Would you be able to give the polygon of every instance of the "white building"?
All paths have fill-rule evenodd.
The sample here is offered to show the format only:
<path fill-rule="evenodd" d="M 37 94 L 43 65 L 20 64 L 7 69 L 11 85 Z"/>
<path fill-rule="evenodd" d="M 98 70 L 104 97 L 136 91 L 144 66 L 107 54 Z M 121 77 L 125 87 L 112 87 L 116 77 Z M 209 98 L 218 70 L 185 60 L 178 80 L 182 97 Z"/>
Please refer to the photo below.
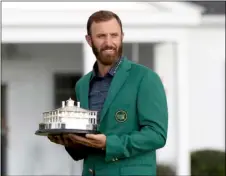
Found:
<path fill-rule="evenodd" d="M 153 68 L 161 77 L 166 88 L 169 106 L 169 133 L 166 147 L 158 151 L 158 162 L 172 163 L 176 166 L 178 174 L 189 175 L 189 152 L 198 149 L 206 148 L 225 149 L 224 136 L 225 123 L 224 108 L 224 99 L 225 41 L 225 15 L 203 15 L 204 8 L 193 3 L 185 2 L 148 2 L 137 3 L 133 2 L 95 3 L 73 3 L 47 2 L 43 3 L 27 2 L 3 2 L 2 23 L 2 86 L 5 91 L 5 115 L 7 119 L 9 131 L 8 136 L 8 175 L 31 175 L 48 174 L 59 175 L 80 174 L 82 161 L 75 163 L 61 146 L 52 144 L 46 138 L 34 136 L 34 133 L 38 127 L 42 112 L 60 106 L 61 100 L 66 98 L 70 95 L 74 96 L 73 83 L 81 76 L 91 70 L 95 59 L 84 39 L 86 32 L 86 23 L 89 16 L 93 12 L 100 9 L 110 9 L 117 13 L 122 20 L 125 34 L 124 52 L 130 59 Z"/>

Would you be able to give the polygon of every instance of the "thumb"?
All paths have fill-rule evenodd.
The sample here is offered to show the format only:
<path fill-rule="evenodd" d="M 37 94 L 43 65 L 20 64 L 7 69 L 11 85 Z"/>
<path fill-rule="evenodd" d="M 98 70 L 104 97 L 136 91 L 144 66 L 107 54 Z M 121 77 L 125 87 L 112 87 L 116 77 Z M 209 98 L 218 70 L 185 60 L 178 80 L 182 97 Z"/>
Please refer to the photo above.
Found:
<path fill-rule="evenodd" d="M 96 140 L 97 138 L 97 136 L 93 134 L 86 134 L 86 138 Z"/>

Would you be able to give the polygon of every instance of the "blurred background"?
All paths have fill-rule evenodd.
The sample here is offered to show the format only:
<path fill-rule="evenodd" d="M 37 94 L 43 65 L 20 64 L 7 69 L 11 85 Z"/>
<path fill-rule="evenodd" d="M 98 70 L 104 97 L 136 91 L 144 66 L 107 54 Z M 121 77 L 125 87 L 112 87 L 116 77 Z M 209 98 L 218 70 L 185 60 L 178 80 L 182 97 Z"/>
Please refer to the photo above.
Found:
<path fill-rule="evenodd" d="M 169 127 L 167 143 L 165 147 L 157 151 L 158 175 L 216 175 L 221 176 L 225 175 L 225 104 L 224 100 L 225 94 L 225 2 L 215 1 L 188 1 L 184 2 L 87 2 L 7 2 L 2 2 L 2 33 L 1 56 L 1 145 L 1 167 L 2 175 L 80 175 L 82 170 L 82 161 L 74 162 L 62 147 L 49 142 L 46 138 L 34 135 L 42 118 L 42 112 L 52 110 L 61 106 L 61 101 L 66 100 L 70 97 L 75 99 L 74 85 L 79 78 L 91 70 L 95 59 L 91 49 L 85 42 L 86 24 L 89 16 L 95 11 L 102 9 L 111 10 L 118 14 L 122 21 L 125 34 L 123 49 L 124 55 L 135 62 L 145 65 L 158 73 L 163 81 L 168 99 L 169 113 Z"/>

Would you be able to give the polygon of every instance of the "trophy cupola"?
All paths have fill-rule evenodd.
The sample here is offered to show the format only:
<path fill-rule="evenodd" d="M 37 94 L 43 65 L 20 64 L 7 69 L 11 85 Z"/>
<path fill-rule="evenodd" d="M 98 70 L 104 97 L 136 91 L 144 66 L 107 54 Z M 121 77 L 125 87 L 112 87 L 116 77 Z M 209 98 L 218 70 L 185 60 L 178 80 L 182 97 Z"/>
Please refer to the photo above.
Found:
<path fill-rule="evenodd" d="M 71 99 L 67 100 L 67 106 L 72 107 L 74 106 L 74 101 L 70 98 Z"/>

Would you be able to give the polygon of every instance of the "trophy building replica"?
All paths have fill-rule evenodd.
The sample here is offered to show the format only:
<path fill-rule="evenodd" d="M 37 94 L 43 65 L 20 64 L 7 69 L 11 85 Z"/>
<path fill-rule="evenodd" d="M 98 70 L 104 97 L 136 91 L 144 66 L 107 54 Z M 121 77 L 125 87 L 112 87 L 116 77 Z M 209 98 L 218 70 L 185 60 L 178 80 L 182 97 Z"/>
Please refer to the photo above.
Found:
<path fill-rule="evenodd" d="M 91 111 L 80 107 L 80 102 L 77 102 L 77 106 L 74 105 L 74 101 L 70 98 L 70 99 L 66 101 L 66 105 L 65 106 L 65 101 L 62 101 L 62 107 L 54 110 L 53 111 L 45 112 L 43 114 L 42 121 L 39 125 L 39 129 L 35 132 L 36 135 L 40 135 L 42 136 L 62 134 L 67 133 L 71 133 L 83 135 L 87 133 L 96 133 L 97 129 L 97 111 Z"/>

